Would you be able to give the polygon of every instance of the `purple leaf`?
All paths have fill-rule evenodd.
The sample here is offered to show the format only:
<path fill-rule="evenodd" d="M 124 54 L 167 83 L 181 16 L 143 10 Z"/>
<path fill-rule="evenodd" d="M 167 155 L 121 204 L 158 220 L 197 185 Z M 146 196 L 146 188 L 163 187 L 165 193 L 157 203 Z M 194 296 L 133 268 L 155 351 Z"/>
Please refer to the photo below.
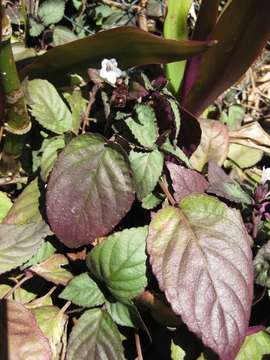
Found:
<path fill-rule="evenodd" d="M 108 145 L 103 137 L 91 134 L 79 136 L 72 140 L 61 153 L 51 174 L 48 185 L 46 198 L 47 216 L 52 229 L 58 238 L 68 247 L 75 248 L 92 242 L 98 237 L 106 235 L 116 226 L 129 210 L 134 200 L 134 187 L 128 162 L 122 154 Z"/>
<path fill-rule="evenodd" d="M 270 4 L 269 0 L 261 0 L 258 7 L 258 0 L 244 0 L 230 1 L 224 9 L 219 17 L 215 26 L 216 11 L 218 2 L 215 0 L 211 1 L 203 1 L 207 15 L 206 27 L 196 30 L 194 37 L 201 38 L 198 34 L 200 30 L 206 37 L 209 30 L 210 33 L 207 39 L 217 40 L 217 44 L 200 56 L 196 57 L 196 60 L 191 62 L 186 71 L 184 90 L 182 93 L 182 104 L 190 111 L 196 115 L 200 115 L 214 100 L 241 77 L 258 56 L 264 47 L 270 36 L 270 24 L 268 15 L 270 10 Z M 212 11 L 208 11 L 211 7 Z"/>
<path fill-rule="evenodd" d="M 2 341 L 1 342 L 1 359 L 11 359 L 15 360 L 20 359 L 27 359 L 50 360 L 52 359 L 52 354 L 48 339 L 44 335 L 40 328 L 38 326 L 34 316 L 31 311 L 25 308 L 22 304 L 12 301 L 6 300 L 8 301 L 1 301 L 0 306 L 0 333 Z"/>
<path fill-rule="evenodd" d="M 178 202 L 180 201 L 186 196 L 193 193 L 203 193 L 207 189 L 209 185 L 208 181 L 204 177 L 204 176 L 197 172 L 193 170 L 188 169 L 184 167 L 173 163 L 167 162 L 166 165 L 169 170 L 173 185 L 174 191 L 175 191 L 174 196 L 175 200 Z"/>
<path fill-rule="evenodd" d="M 222 168 L 217 165 L 214 161 L 209 161 L 208 168 L 208 180 L 210 184 L 206 192 L 212 193 L 216 195 L 227 199 L 233 202 L 251 204 L 251 199 L 249 196 L 241 187 L 237 182 L 229 177 Z"/>
<path fill-rule="evenodd" d="M 239 212 L 230 208 L 215 198 L 204 194 L 187 196 L 180 204 L 180 208 L 168 207 L 161 210 L 155 215 L 150 224 L 147 242 L 147 250 L 150 256 L 150 263 L 159 283 L 160 289 L 164 291 L 175 313 L 180 315 L 191 331 L 201 338 L 205 345 L 211 348 L 219 355 L 221 360 L 233 360 L 245 338 L 249 320 L 253 291 L 252 253 L 250 246 L 250 239 L 246 231 Z"/>

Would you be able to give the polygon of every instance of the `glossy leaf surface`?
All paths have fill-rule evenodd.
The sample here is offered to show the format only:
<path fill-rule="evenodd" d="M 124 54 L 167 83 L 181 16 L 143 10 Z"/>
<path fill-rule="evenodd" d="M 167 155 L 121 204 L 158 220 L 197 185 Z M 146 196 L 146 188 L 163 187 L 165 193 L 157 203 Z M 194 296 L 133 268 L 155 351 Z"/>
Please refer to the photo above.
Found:
<path fill-rule="evenodd" d="M 236 1 L 230 1 L 219 17 L 216 25 L 208 38 L 218 41 L 217 45 L 208 50 L 207 52 L 198 58 L 197 64 L 192 63 L 187 70 L 186 79 L 193 77 L 192 82 L 188 87 L 191 89 L 183 100 L 183 105 L 190 111 L 197 115 L 201 114 L 218 96 L 240 78 L 260 53 L 269 38 L 270 32 L 270 25 L 268 15 L 270 11 L 270 2 L 267 0 L 262 0 L 259 7 L 257 0 L 240 0 Z"/>
<path fill-rule="evenodd" d="M 50 234 L 50 229 L 49 231 L 48 225 L 43 222 L 37 223 L 30 223 L 21 225 L 5 224 L 0 224 L 0 273 L 4 273 L 21 265 L 32 257 L 41 245 L 45 237 Z"/>
<path fill-rule="evenodd" d="M 85 312 L 73 328 L 69 340 L 67 352 L 67 360 L 75 360 L 79 359 L 84 360 L 97 360 L 101 359 L 116 360 L 123 360 L 125 359 L 121 342 L 120 334 L 116 326 L 113 322 L 110 316 L 106 311 L 98 309 L 93 309 Z"/>
<path fill-rule="evenodd" d="M 106 284 L 107 287 L 115 298 L 123 301 L 131 299 L 143 291 L 147 283 L 146 274 L 146 256 L 145 249 L 148 227 L 139 227 L 124 230 L 120 232 L 116 232 L 94 248 L 89 254 L 87 258 L 87 265 L 93 275 Z"/>
<path fill-rule="evenodd" d="M 239 213 L 216 199 L 207 195 L 189 195 L 180 203 L 179 208 L 167 207 L 159 211 L 150 223 L 147 247 L 153 271 L 159 282 L 159 287 L 163 290 L 175 313 L 180 315 L 191 331 L 201 338 L 205 345 L 211 348 L 218 353 L 221 359 L 226 360 L 234 358 L 244 340 L 249 320 L 253 288 L 252 254 L 250 247 L 250 240 Z"/>
<path fill-rule="evenodd" d="M 105 58 L 115 58 L 121 69 L 126 69 L 134 66 L 147 64 L 166 63 L 186 59 L 206 50 L 212 42 L 199 42 L 166 40 L 133 27 L 121 27 L 106 31 L 103 31 L 91 36 L 63 45 L 56 47 L 38 58 L 30 65 L 24 68 L 21 72 L 21 78 L 28 76 L 31 78 L 46 78 L 53 81 L 59 78 L 63 78 L 66 74 L 75 73 L 80 73 L 86 76 L 88 68 L 99 68 L 102 60 Z"/>
<path fill-rule="evenodd" d="M 94 280 L 90 278 L 90 276 L 86 273 L 84 273 L 74 277 L 60 294 L 60 298 L 68 300 L 79 306 L 92 307 L 103 304 L 105 302 L 105 298 L 103 294 Z"/>
<path fill-rule="evenodd" d="M 137 196 L 141 200 L 148 195 L 153 191 L 161 175 L 163 169 L 164 157 L 160 151 L 156 149 L 150 152 L 139 152 L 131 151 L 129 155 L 130 162 L 134 177 L 135 184 Z"/>
<path fill-rule="evenodd" d="M 184 197 L 190 194 L 195 193 L 203 193 L 208 187 L 208 183 L 204 176 L 194 170 L 188 169 L 182 166 L 171 163 L 165 163 L 170 173 L 170 177 L 171 177 L 174 190 L 174 197 L 177 202 L 181 201 Z"/>
<path fill-rule="evenodd" d="M 103 236 L 110 232 L 128 212 L 134 199 L 134 191 L 129 164 L 121 153 L 107 145 L 103 137 L 95 135 L 81 135 L 72 140 L 61 153 L 50 176 L 47 191 L 47 215 L 53 231 L 64 244 L 72 248 L 92 243 L 97 237 Z"/>
<path fill-rule="evenodd" d="M 49 343 L 38 326 L 36 321 L 34 315 L 21 304 L 13 301 L 0 301 L 0 319 L 1 327 L 0 325 L 1 340 L 1 355 L 3 358 L 14 359 L 37 360 L 35 359 L 44 360 L 51 360 L 52 355 Z M 7 339 L 7 344 L 2 340 Z"/>

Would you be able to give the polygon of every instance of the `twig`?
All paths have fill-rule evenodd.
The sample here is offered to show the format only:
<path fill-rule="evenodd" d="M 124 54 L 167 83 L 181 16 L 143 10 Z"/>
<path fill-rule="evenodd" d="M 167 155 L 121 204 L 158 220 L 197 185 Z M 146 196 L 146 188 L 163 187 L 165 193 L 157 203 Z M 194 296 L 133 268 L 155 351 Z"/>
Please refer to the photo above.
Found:
<path fill-rule="evenodd" d="M 93 105 L 96 99 L 96 97 L 97 93 L 100 88 L 100 86 L 99 84 L 95 84 L 92 89 L 89 93 L 89 100 L 85 113 L 83 114 L 82 127 L 82 133 L 86 133 L 85 132 L 86 127 L 89 125 L 89 116 Z"/>
<path fill-rule="evenodd" d="M 14 293 L 17 288 L 21 287 L 22 284 L 34 276 L 31 274 L 30 274 L 28 275 L 23 278 L 11 289 L 9 291 L 5 296 L 4 299 L 9 299 L 13 293 Z"/>
<path fill-rule="evenodd" d="M 159 184 L 162 190 L 173 207 L 174 206 L 176 205 L 176 201 L 175 200 L 169 191 L 169 190 L 163 179 L 160 179 L 159 182 Z"/>
<path fill-rule="evenodd" d="M 131 9 L 132 11 L 136 12 L 140 12 L 143 8 L 141 6 L 135 5 L 130 5 L 122 3 L 119 3 L 113 0 L 102 0 L 103 3 L 110 6 L 113 6 L 120 9 L 125 10 Z"/>
<path fill-rule="evenodd" d="M 135 342 L 138 358 L 137 356 L 137 360 L 143 360 L 143 356 L 141 347 L 140 338 L 137 330 L 135 328 Z"/>

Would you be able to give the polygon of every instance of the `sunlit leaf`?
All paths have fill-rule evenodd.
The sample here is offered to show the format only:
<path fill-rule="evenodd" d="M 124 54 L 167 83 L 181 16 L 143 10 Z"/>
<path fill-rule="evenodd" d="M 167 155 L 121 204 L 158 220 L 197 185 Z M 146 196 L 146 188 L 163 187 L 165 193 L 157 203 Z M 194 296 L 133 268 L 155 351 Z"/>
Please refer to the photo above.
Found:
<path fill-rule="evenodd" d="M 1 299 L 13 288 L 9 285 L 5 284 L 0 284 L 0 299 Z"/>
<path fill-rule="evenodd" d="M 45 26 L 49 26 L 48 25 L 57 23 L 62 19 L 64 15 L 65 5 L 65 1 L 63 0 L 46 0 L 39 6 L 38 13 L 38 14 L 42 21 Z"/>
<path fill-rule="evenodd" d="M 87 265 L 93 275 L 106 284 L 107 287 L 115 298 L 122 300 L 128 300 L 133 298 L 144 290 L 147 282 L 146 275 L 146 265 L 145 242 L 148 230 L 148 227 L 138 227 L 124 230 L 111 235 L 100 244 L 94 247 L 87 257 Z"/>
<path fill-rule="evenodd" d="M 56 250 L 56 249 L 49 241 L 45 241 L 40 247 L 38 250 L 30 260 L 25 263 L 23 267 L 24 269 L 30 266 L 35 265 L 42 262 L 47 259 L 52 255 L 53 255 Z"/>
<path fill-rule="evenodd" d="M 118 325 L 125 326 L 135 328 L 144 328 L 145 326 L 137 309 L 135 305 L 130 302 L 131 303 L 126 303 L 124 304 L 120 302 L 113 302 L 115 303 L 106 302 L 106 308 L 108 312 L 116 324 L 117 323 Z"/>
<path fill-rule="evenodd" d="M 135 106 L 136 118 L 128 117 L 125 122 L 129 128 L 133 135 L 140 144 L 145 147 L 152 148 L 154 145 L 158 137 L 158 131 L 157 122 L 155 114 L 153 110 L 149 105 L 138 104 Z"/>
<path fill-rule="evenodd" d="M 252 200 L 248 194 L 242 189 L 239 183 L 233 179 L 228 176 L 216 163 L 210 161 L 208 167 L 208 180 L 210 184 L 207 190 L 207 192 L 215 194 L 215 195 L 223 197 L 231 201 L 244 204 L 251 204 Z"/>
<path fill-rule="evenodd" d="M 21 287 L 20 287 L 16 289 L 13 294 L 13 299 L 17 302 L 23 304 L 29 303 L 37 297 L 37 294 L 36 294 Z"/>
<path fill-rule="evenodd" d="M 155 194 L 151 193 L 150 194 L 146 196 L 146 197 L 142 199 L 142 207 L 149 210 L 154 208 L 162 202 L 163 200 L 162 196 L 158 197 Z"/>
<path fill-rule="evenodd" d="M 7 215 L 4 219 L 3 222 L 7 224 L 24 224 L 28 223 L 33 222 L 33 223 L 41 221 L 41 214 L 39 209 L 40 203 L 39 205 L 40 192 L 38 184 L 38 179 L 36 178 L 29 184 L 25 188 L 16 200 Z"/>
<path fill-rule="evenodd" d="M 59 296 L 60 298 L 71 301 L 75 304 L 79 306 L 88 307 L 92 307 L 103 304 L 105 302 L 105 298 L 103 294 L 96 283 L 87 273 L 83 273 L 73 278 L 64 289 Z"/>
<path fill-rule="evenodd" d="M 27 95 L 26 99 L 28 104 L 30 108 L 31 113 L 40 124 L 45 128 L 57 134 L 61 134 L 68 131 L 72 129 L 72 116 L 67 106 L 62 99 L 53 85 L 46 80 L 38 79 L 27 82 Z"/>
<path fill-rule="evenodd" d="M 0 191 L 0 222 L 4 219 L 7 214 L 12 206 L 12 202 L 8 196 L 7 193 Z"/>
<path fill-rule="evenodd" d="M 221 359 L 233 359 L 244 340 L 249 320 L 253 288 L 252 253 L 250 247 L 250 240 L 238 211 L 230 208 L 215 198 L 207 195 L 198 195 L 186 196 L 177 209 L 170 206 L 159 211 L 150 223 L 147 247 L 153 271 L 158 280 L 160 288 L 165 294 L 175 313 L 180 315 L 189 328 L 193 332 L 209 347 L 219 354 Z"/>
<path fill-rule="evenodd" d="M 183 101 L 183 105 L 190 111 L 197 115 L 201 114 L 215 99 L 242 76 L 260 53 L 269 38 L 270 30 L 270 23 L 267 15 L 270 11 L 270 2 L 267 0 L 262 0 L 259 7 L 257 0 L 240 0 L 229 2 L 219 17 L 217 23 L 207 37 L 218 41 L 217 45 L 211 48 L 200 57 L 197 58 L 197 64 L 192 61 L 187 71 L 186 82 L 190 82 L 189 87 L 190 91 L 185 91 L 185 95 Z M 211 18 L 208 11 L 202 20 Z M 217 7 L 217 1 L 207 1 Z M 214 25 L 210 23 L 210 28 Z"/>
<path fill-rule="evenodd" d="M 206 50 L 213 42 L 197 42 L 166 40 L 134 27 L 121 27 L 100 32 L 96 34 L 52 49 L 45 54 L 39 57 L 30 65 L 25 67 L 21 72 L 21 78 L 28 76 L 31 78 L 46 78 L 52 82 L 58 79 L 63 80 L 67 74 L 75 73 L 79 73 L 86 76 L 88 68 L 100 68 L 101 61 L 105 58 L 115 58 L 121 69 L 126 69 L 135 66 L 147 64 L 166 63 L 186 59 L 192 56 L 200 53 Z"/>
<path fill-rule="evenodd" d="M 190 159 L 191 164 L 196 170 L 201 171 L 206 163 L 211 160 L 214 161 L 220 165 L 222 165 L 225 160 L 227 156 L 229 145 L 229 140 L 228 133 L 227 129 L 225 125 L 218 121 L 206 119 L 200 119 L 200 124 L 202 131 L 201 141 L 199 145 L 195 151 L 192 155 Z"/>
<path fill-rule="evenodd" d="M 270 155 L 270 135 L 264 131 L 259 122 L 255 121 L 255 122 L 250 123 L 243 126 L 239 129 L 229 133 L 229 139 L 230 143 L 243 145 L 263 151 Z"/>
<path fill-rule="evenodd" d="M 187 20 L 190 7 L 192 3 L 192 0 L 185 0 L 181 1 L 177 0 L 168 0 L 168 9 L 164 24 L 164 37 L 167 39 L 182 40 L 186 40 L 188 37 L 188 33 Z M 172 88 L 176 94 L 178 93 L 182 80 L 184 73 L 186 62 L 184 61 L 173 63 L 166 65 L 166 73 L 167 77 L 171 84 Z"/>
<path fill-rule="evenodd" d="M 43 242 L 45 237 L 50 234 L 50 229 L 49 231 L 48 225 L 43 222 L 37 223 L 30 223 L 21 225 L 5 224 L 0 224 L 0 273 L 4 273 L 21 265 L 32 257 L 36 252 Z"/>
<path fill-rule="evenodd" d="M 0 301 L 0 333 L 2 341 L 1 342 L 1 357 L 9 359 L 19 359 L 32 360 L 36 359 L 41 360 L 51 360 L 51 355 L 52 357 L 50 346 L 48 341 L 38 326 L 36 321 L 34 315 L 21 304 L 13 301 Z M 6 342 L 2 340 L 6 338 Z"/>
<path fill-rule="evenodd" d="M 264 331 L 259 331 L 259 332 L 246 336 L 245 342 L 243 344 L 240 350 L 235 359 L 236 360 L 260 360 L 265 358 L 264 355 L 270 355 L 270 336 L 268 332 Z"/>
<path fill-rule="evenodd" d="M 85 113 L 88 101 L 83 97 L 80 88 L 75 88 L 72 93 L 73 94 L 65 93 L 63 94 L 69 105 L 71 109 L 72 115 L 72 129 L 75 134 L 77 134 L 82 120 L 83 114 Z"/>
<path fill-rule="evenodd" d="M 66 285 L 73 277 L 73 275 L 66 269 L 61 266 L 64 266 L 69 264 L 68 260 L 64 255 L 60 254 L 55 254 L 41 263 L 32 266 L 29 270 L 34 273 L 47 280 L 48 281 L 55 283 L 57 285 L 61 284 L 62 285 Z"/>
<path fill-rule="evenodd" d="M 264 153 L 263 150 L 255 149 L 257 148 L 252 148 L 248 146 L 237 144 L 232 143 L 229 147 L 228 156 L 228 160 L 225 161 L 224 165 L 225 167 L 229 167 L 233 165 L 234 164 L 242 169 L 248 168 L 253 166 L 257 164 L 262 158 Z"/>
<path fill-rule="evenodd" d="M 152 192 L 157 184 L 160 177 L 163 169 L 164 157 L 160 151 L 156 149 L 150 152 L 140 152 L 130 151 L 129 158 L 130 162 L 133 173 L 137 195 L 139 200 L 141 200 Z"/>
<path fill-rule="evenodd" d="M 130 167 L 125 157 L 118 151 L 107 145 L 103 137 L 96 135 L 81 135 L 71 141 L 61 153 L 50 176 L 47 191 L 47 215 L 53 231 L 64 244 L 70 247 L 77 247 L 93 242 L 97 237 L 104 236 L 114 228 L 129 210 L 134 199 L 134 190 Z"/>
<path fill-rule="evenodd" d="M 116 326 L 113 322 L 110 316 L 106 311 L 98 309 L 93 309 L 85 312 L 80 318 L 73 328 L 69 339 L 67 353 L 67 360 L 96 360 L 100 359 L 121 360 L 125 359 L 121 342 L 120 334 Z"/>
<path fill-rule="evenodd" d="M 42 154 L 40 168 L 40 174 L 43 181 L 46 181 L 53 167 L 58 155 L 58 151 L 64 148 L 65 146 L 65 140 L 63 136 L 58 136 L 52 138 L 45 148 Z"/>
<path fill-rule="evenodd" d="M 195 193 L 203 193 L 208 187 L 208 183 L 204 176 L 194 170 L 188 169 L 182 166 L 167 162 L 166 165 L 169 170 L 174 190 L 174 197 L 177 202 L 181 201 L 184 197 L 190 194 Z"/>
<path fill-rule="evenodd" d="M 52 360 L 58 360 L 61 353 L 63 347 L 62 338 L 64 334 L 66 325 L 68 320 L 68 316 L 66 315 L 59 309 L 55 306 L 41 306 L 34 308 L 31 310 L 35 317 L 38 325 L 46 337 L 49 341 L 52 352 Z"/>
<path fill-rule="evenodd" d="M 58 25 L 53 29 L 53 46 L 57 46 L 61 45 L 77 40 L 78 38 L 74 33 L 73 31 L 68 28 L 64 26 Z"/>

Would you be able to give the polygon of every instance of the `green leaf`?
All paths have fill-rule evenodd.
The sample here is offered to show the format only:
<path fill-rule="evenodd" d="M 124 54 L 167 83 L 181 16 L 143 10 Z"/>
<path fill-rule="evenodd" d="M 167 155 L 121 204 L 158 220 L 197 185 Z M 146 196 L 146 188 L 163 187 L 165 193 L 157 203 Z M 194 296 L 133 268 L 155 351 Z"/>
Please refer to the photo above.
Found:
<path fill-rule="evenodd" d="M 77 40 L 78 38 L 74 33 L 73 31 L 72 31 L 68 28 L 64 26 L 59 26 L 55 26 L 55 27 L 53 31 L 53 43 L 52 41 L 53 46 L 57 46 L 61 45 Z"/>
<path fill-rule="evenodd" d="M 68 316 L 64 314 L 64 312 L 54 306 L 41 306 L 31 309 L 31 310 L 35 317 L 38 325 L 41 330 L 48 340 L 52 351 L 52 360 L 59 360 L 62 350 L 64 346 L 63 339 L 62 339 L 65 334 L 65 331 L 68 319 Z"/>
<path fill-rule="evenodd" d="M 49 343 L 38 326 L 33 314 L 22 305 L 14 301 L 7 300 L 7 301 L 0 301 L 0 319 L 1 337 L 5 336 L 6 341 L 2 341 L 1 350 L 1 356 L 5 357 L 4 354 L 8 354 L 8 359 L 25 359 L 52 360 L 52 355 Z"/>
<path fill-rule="evenodd" d="M 191 165 L 188 158 L 182 150 L 177 146 L 172 145 L 169 139 L 167 138 L 165 142 L 160 146 L 160 149 L 167 153 L 171 154 L 175 156 L 180 160 L 184 162 L 190 169 Z"/>
<path fill-rule="evenodd" d="M 26 99 L 28 104 L 30 108 L 31 113 L 40 124 L 45 128 L 57 134 L 61 134 L 66 132 L 72 129 L 72 116 L 69 110 L 64 102 L 53 85 L 46 80 L 36 79 L 27 83 L 27 94 Z"/>
<path fill-rule="evenodd" d="M 64 15 L 65 5 L 65 1 L 63 0 L 45 0 L 40 6 L 38 10 L 38 14 L 42 21 L 45 26 L 46 26 L 60 22 Z"/>
<path fill-rule="evenodd" d="M 253 295 L 253 274 L 251 242 L 240 214 L 237 210 L 230 208 L 216 198 L 202 194 L 187 195 L 180 203 L 178 208 L 170 206 L 160 210 L 153 218 L 149 227 L 149 234 L 147 240 L 147 250 L 150 256 L 150 261 L 152 269 L 158 280 L 160 288 L 164 292 L 175 314 L 179 314 L 190 330 L 202 339 L 203 343 L 214 351 L 223 359 L 233 359 L 239 350 L 245 338 L 248 325 Z"/>
<path fill-rule="evenodd" d="M 181 119 L 180 115 L 179 106 L 176 100 L 175 100 L 171 98 L 167 98 L 167 102 L 168 101 L 170 105 L 174 116 L 175 128 L 175 133 L 174 135 L 175 141 L 176 144 L 177 142 L 180 130 L 181 123 Z"/>
<path fill-rule="evenodd" d="M 38 180 L 36 177 L 31 183 L 27 185 L 23 191 L 16 200 L 5 218 L 3 222 L 7 224 L 20 224 L 33 223 L 37 223 L 41 221 L 41 214 L 39 209 L 39 205 L 40 192 L 38 184 Z"/>
<path fill-rule="evenodd" d="M 30 266 L 35 265 L 42 262 L 47 259 L 52 255 L 55 253 L 56 249 L 49 241 L 45 241 L 40 247 L 34 256 L 28 261 L 24 264 L 23 269 L 25 269 Z"/>
<path fill-rule="evenodd" d="M 59 296 L 60 298 L 71 301 L 76 305 L 86 307 L 92 307 L 100 305 L 105 302 L 105 298 L 103 294 L 96 283 L 86 272 L 82 274 L 74 277 L 68 284 Z"/>
<path fill-rule="evenodd" d="M 134 27 L 119 27 L 106 31 L 98 32 L 97 34 L 51 49 L 50 51 L 39 57 L 30 65 L 23 68 L 20 75 L 22 79 L 27 76 L 31 78 L 45 78 L 53 82 L 59 80 L 64 83 L 68 74 L 76 73 L 87 77 L 87 68 L 99 68 L 104 58 L 115 58 L 121 69 L 126 69 L 131 67 L 145 64 L 164 63 L 186 59 L 190 57 L 205 51 L 212 42 L 198 42 L 166 40 Z"/>
<path fill-rule="evenodd" d="M 94 249 L 87 255 L 87 265 L 93 275 L 106 284 L 107 287 L 116 299 L 125 301 L 133 298 L 144 290 L 147 283 L 146 274 L 146 265 L 145 242 L 148 231 L 148 227 L 140 227 L 123 230 L 115 233 L 110 236 L 100 244 L 94 247 Z"/>
<path fill-rule="evenodd" d="M 37 223 L 30 223 L 21 225 L 5 224 L 0 224 L 0 274 L 13 269 L 21 265 L 32 257 L 41 245 L 45 237 L 50 234 L 49 226 L 43 222 Z"/>
<path fill-rule="evenodd" d="M 98 309 L 92 309 L 85 312 L 80 318 L 72 330 L 69 340 L 67 352 L 67 360 L 95 360 L 100 359 L 121 360 L 125 359 L 121 341 L 121 337 L 119 331 L 109 315 L 106 311 Z"/>
<path fill-rule="evenodd" d="M 235 359 L 236 360 L 260 360 L 265 358 L 264 355 L 270 355 L 270 335 L 265 331 L 259 331 L 259 332 L 246 336 L 246 337 L 245 341 Z"/>
<path fill-rule="evenodd" d="M 164 158 L 163 154 L 157 149 L 150 152 L 145 153 L 141 152 L 136 152 L 132 150 L 129 155 L 129 158 L 134 177 L 137 196 L 139 200 L 141 200 L 151 193 L 154 189 L 157 184 L 163 170 Z"/>
<path fill-rule="evenodd" d="M 15 62 L 33 57 L 37 56 L 37 53 L 35 49 L 33 48 L 29 48 L 25 46 L 24 42 L 14 42 L 16 43 L 12 43 L 12 51 L 14 58 Z"/>
<path fill-rule="evenodd" d="M 221 121 L 225 124 L 226 124 L 229 130 L 232 131 L 236 130 L 240 127 L 241 123 L 244 118 L 245 114 L 245 108 L 239 105 L 233 105 L 229 107 L 228 114 L 227 114 L 223 111 L 221 115 Z"/>
<path fill-rule="evenodd" d="M 137 115 L 136 119 L 129 117 L 125 120 L 125 122 L 136 139 L 142 146 L 150 148 L 154 146 L 156 141 L 158 137 L 158 131 L 157 122 L 155 114 L 153 110 L 150 106 L 141 104 L 137 104 L 135 107 L 136 115 Z"/>
<path fill-rule="evenodd" d="M 133 303 L 129 302 L 124 304 L 120 302 L 113 302 L 115 303 L 106 302 L 106 308 L 108 312 L 116 324 L 117 323 L 118 325 L 125 326 L 135 328 L 144 328 L 145 326 L 143 323 L 139 313 L 136 307 Z"/>
<path fill-rule="evenodd" d="M 186 356 L 186 352 L 178 345 L 172 340 L 171 343 L 171 359 L 174 360 L 185 360 Z"/>
<path fill-rule="evenodd" d="M 162 197 L 158 197 L 152 193 L 151 193 L 146 196 L 146 197 L 142 199 L 142 207 L 145 209 L 150 210 L 154 208 L 160 204 L 163 200 L 163 198 Z"/>
<path fill-rule="evenodd" d="M 20 303 L 23 304 L 29 303 L 30 301 L 34 300 L 37 296 L 38 295 L 25 289 L 21 287 L 19 287 L 14 291 L 13 296 L 15 301 Z"/>
<path fill-rule="evenodd" d="M 40 174 L 43 181 L 46 182 L 47 179 L 53 167 L 58 155 L 58 151 L 64 148 L 65 146 L 65 140 L 63 136 L 56 136 L 58 137 L 53 137 L 47 144 L 47 145 L 44 149 L 41 159 L 40 170 Z"/>
<path fill-rule="evenodd" d="M 7 293 L 13 288 L 10 285 L 4 284 L 0 284 L 0 299 L 4 298 Z"/>
<path fill-rule="evenodd" d="M 50 176 L 47 191 L 47 216 L 52 229 L 57 236 L 67 247 L 78 247 L 91 243 L 98 237 L 108 234 L 128 212 L 134 199 L 134 189 L 130 166 L 128 160 L 123 153 L 110 146 L 102 136 L 86 134 L 78 136 L 70 142 L 60 154 Z"/>
<path fill-rule="evenodd" d="M 43 24 L 36 21 L 33 17 L 29 17 L 29 28 L 30 26 L 29 32 L 30 36 L 35 37 L 39 36 L 43 31 L 45 28 Z"/>
<path fill-rule="evenodd" d="M 73 277 L 73 275 L 66 269 L 62 267 L 69 264 L 68 260 L 64 255 L 60 254 L 55 254 L 50 257 L 41 263 L 32 266 L 29 270 L 30 271 L 38 275 L 48 281 L 52 282 L 57 285 L 61 284 L 62 285 L 66 285 Z"/>
<path fill-rule="evenodd" d="M 237 1 L 229 1 L 225 7 L 212 31 L 210 33 L 210 38 L 218 41 L 217 45 L 205 52 L 196 63 L 192 61 L 187 70 L 185 78 L 186 80 L 185 87 L 190 90 L 182 101 L 183 106 L 195 115 L 199 115 L 221 94 L 234 83 L 239 80 L 260 53 L 269 39 L 270 25 L 268 15 L 270 11 L 270 2 L 267 0 L 260 0 L 260 7 L 257 0 L 239 0 Z M 214 7 L 217 7 L 217 1 L 214 1 Z M 205 19 L 209 17 L 209 13 L 206 13 Z M 237 21 L 232 21 L 232 19 L 237 19 Z M 193 78 L 190 85 L 191 76 Z M 209 4 L 213 2 L 208 0 Z"/>
<path fill-rule="evenodd" d="M 183 1 L 175 0 L 168 0 L 168 9 L 164 24 L 164 36 L 166 39 L 181 40 L 187 40 L 188 36 L 187 20 L 190 7 L 192 3 L 192 0 L 181 0 Z M 175 94 L 177 94 L 180 88 L 181 83 L 183 78 L 185 69 L 186 61 L 180 61 L 182 62 L 177 62 L 166 65 L 166 75 L 170 83 Z"/>
<path fill-rule="evenodd" d="M 7 214 L 12 206 L 12 202 L 8 196 L 7 193 L 0 191 L 0 222 L 4 219 Z"/>
<path fill-rule="evenodd" d="M 228 160 L 232 160 L 236 165 L 243 169 L 251 167 L 255 165 L 262 159 L 264 152 L 261 150 L 249 147 L 244 145 L 238 144 L 230 144 L 228 154 Z M 229 167 L 233 165 L 230 161 L 226 161 L 225 164 L 226 167 Z"/>
<path fill-rule="evenodd" d="M 72 93 L 73 94 L 65 93 L 63 94 L 69 105 L 71 109 L 72 115 L 72 131 L 76 134 L 78 133 L 82 119 L 82 117 L 86 110 L 88 102 L 87 100 L 83 98 L 80 88 L 75 88 Z"/>
<path fill-rule="evenodd" d="M 82 4 L 82 0 L 72 0 L 73 4 L 73 6 L 77 9 L 75 10 L 79 10 L 79 9 Z"/>

